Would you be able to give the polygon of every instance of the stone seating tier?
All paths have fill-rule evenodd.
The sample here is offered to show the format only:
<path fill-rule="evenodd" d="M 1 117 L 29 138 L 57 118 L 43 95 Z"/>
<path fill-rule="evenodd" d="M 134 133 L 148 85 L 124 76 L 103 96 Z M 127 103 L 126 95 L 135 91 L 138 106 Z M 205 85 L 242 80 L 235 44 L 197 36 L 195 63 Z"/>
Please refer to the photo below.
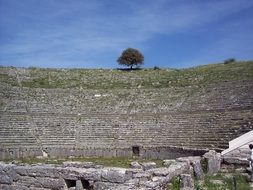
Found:
<path fill-rule="evenodd" d="M 119 115 L 116 117 L 103 115 L 87 116 L 70 115 L 68 116 L 59 114 L 54 116 L 47 114 L 42 115 L 36 114 L 10 113 L 8 114 L 4 113 L 1 115 L 0 144 L 7 147 L 27 146 L 50 147 L 59 146 L 84 147 L 102 148 L 115 147 L 130 147 L 134 145 L 147 146 L 173 146 L 193 148 L 219 148 L 223 149 L 228 147 L 226 142 L 253 128 L 251 123 L 252 119 L 252 110 L 245 110 L 243 111 L 233 111 L 221 113 L 215 113 L 211 112 L 202 114 L 198 113 L 179 114 L 173 113 L 169 115 L 129 115 Z M 239 119 L 243 116 L 243 120 Z"/>
<path fill-rule="evenodd" d="M 2 102 L 1 109 L 10 112 L 52 113 L 68 113 L 76 114 L 99 113 L 112 113 L 116 114 L 139 113 L 145 112 L 150 113 L 157 113 L 181 111 L 219 110 L 251 108 L 253 107 L 253 103 L 252 99 L 253 89 L 252 81 L 233 81 L 214 85 L 210 85 L 204 89 L 200 89 L 192 87 L 184 88 L 168 88 L 156 90 L 154 89 L 109 90 L 105 91 L 91 90 L 85 90 L 49 89 L 36 89 L 13 87 L 0 86 L 1 91 L 0 95 Z M 233 89 L 229 87 L 233 85 Z"/>

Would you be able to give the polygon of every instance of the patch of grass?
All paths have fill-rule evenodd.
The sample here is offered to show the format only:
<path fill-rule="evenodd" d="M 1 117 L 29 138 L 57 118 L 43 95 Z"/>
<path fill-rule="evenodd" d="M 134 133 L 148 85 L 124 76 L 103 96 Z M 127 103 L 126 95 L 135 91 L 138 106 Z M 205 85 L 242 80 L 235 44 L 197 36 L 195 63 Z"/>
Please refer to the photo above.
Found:
<path fill-rule="evenodd" d="M 169 184 L 168 183 L 167 189 L 170 190 L 179 190 L 180 189 L 179 178 L 180 177 L 173 177 Z"/>
<path fill-rule="evenodd" d="M 157 165 L 157 167 L 161 167 L 162 165 L 162 160 L 154 159 L 140 159 L 136 158 L 120 157 L 107 157 L 109 158 L 103 157 L 75 157 L 71 158 L 49 158 L 45 159 L 33 158 L 29 158 L 21 159 L 14 162 L 20 163 L 35 164 L 37 163 L 54 164 L 58 165 L 63 163 L 65 161 L 73 161 L 88 162 L 92 162 L 97 165 L 101 165 L 105 166 L 116 167 L 129 168 L 130 163 L 134 161 L 136 161 L 140 163 L 147 162 L 155 162 Z M 12 160 L 5 160 L 5 162 L 12 162 Z"/>
<path fill-rule="evenodd" d="M 194 179 L 194 185 L 196 190 L 231 190 L 235 189 L 234 187 L 235 181 L 236 183 L 236 190 L 250 190 L 250 187 L 245 176 L 244 176 L 240 173 L 219 173 L 215 175 L 206 175 L 204 179 L 204 180 L 199 181 L 201 180 Z M 179 190 L 180 188 L 180 184 L 179 177 L 174 177 L 170 182 L 167 187 L 168 190 Z"/>
<path fill-rule="evenodd" d="M 6 74 L 4 74 L 0 73 L 0 83 L 5 83 L 9 84 L 13 86 L 18 86 L 18 83 L 16 77 Z"/>
<path fill-rule="evenodd" d="M 207 164 L 207 159 L 202 159 L 200 160 L 201 166 L 202 168 L 204 173 L 208 172 L 207 171 L 207 167 L 208 163 Z"/>
<path fill-rule="evenodd" d="M 212 176 L 208 175 L 206 175 L 203 182 L 196 180 L 195 181 L 195 185 L 196 189 L 200 190 L 204 189 L 213 190 L 220 190 L 235 189 L 234 186 L 236 182 L 236 184 L 237 190 L 250 190 L 250 187 L 245 176 L 244 176 L 240 173 L 219 173 L 217 174 Z"/>

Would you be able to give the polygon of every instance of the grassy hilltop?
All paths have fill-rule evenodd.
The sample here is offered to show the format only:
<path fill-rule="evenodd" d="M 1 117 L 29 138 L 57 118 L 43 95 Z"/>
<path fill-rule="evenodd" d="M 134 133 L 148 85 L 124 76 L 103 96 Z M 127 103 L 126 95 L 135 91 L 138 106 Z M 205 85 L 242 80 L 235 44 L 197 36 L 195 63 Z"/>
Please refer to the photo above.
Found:
<path fill-rule="evenodd" d="M 202 87 L 212 83 L 221 82 L 253 79 L 253 61 L 249 61 L 245 62 L 241 62 L 226 64 L 221 63 L 219 64 L 213 64 L 184 69 L 161 69 L 157 70 L 151 69 L 145 69 L 128 71 L 113 69 L 53 69 L 31 68 L 26 69 L 7 67 L 0 67 L 0 82 L 9 84 L 13 86 L 18 86 L 34 88 L 60 88 L 67 89 L 65 88 L 100 89 L 120 89 L 145 88 L 143 89 L 152 88 L 181 87 L 191 86 Z"/>

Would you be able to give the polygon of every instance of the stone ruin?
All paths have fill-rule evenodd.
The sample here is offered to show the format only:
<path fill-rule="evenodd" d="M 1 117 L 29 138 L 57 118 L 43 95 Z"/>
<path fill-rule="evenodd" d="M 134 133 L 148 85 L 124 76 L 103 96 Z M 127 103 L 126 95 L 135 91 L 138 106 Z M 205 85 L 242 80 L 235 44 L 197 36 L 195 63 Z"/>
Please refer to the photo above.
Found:
<path fill-rule="evenodd" d="M 141 81 L 148 83 L 150 78 L 141 77 L 134 73 L 129 72 L 122 77 L 123 73 L 119 71 L 97 71 L 92 76 L 92 71 L 87 71 L 86 75 L 80 75 L 83 71 L 24 69 L 17 68 L 0 68 L 1 79 L 0 88 L 0 160 L 30 157 L 60 157 L 79 156 L 128 157 L 137 156 L 145 158 L 171 159 L 182 156 L 195 156 L 202 155 L 209 149 L 221 151 L 227 148 L 229 141 L 253 129 L 253 79 L 242 77 L 250 74 L 242 75 L 240 79 L 223 81 L 208 84 L 203 87 L 197 86 L 170 86 L 162 88 L 153 88 L 132 87 L 128 89 L 122 88 L 110 88 L 110 81 L 122 82 L 128 81 L 130 86 Z M 42 88 L 27 85 L 46 76 L 50 77 L 50 82 L 69 80 L 70 88 Z M 84 85 L 91 85 L 85 89 L 78 86 L 70 87 L 77 77 Z M 109 88 L 91 88 L 101 83 Z"/>
<path fill-rule="evenodd" d="M 63 88 L 42 88 L 34 86 L 29 86 L 29 82 L 39 80 L 45 76 L 33 69 L 9 68 L 0 68 L 1 79 L 0 88 L 0 160 L 34 157 L 45 158 L 80 156 L 93 157 L 97 156 L 110 157 L 130 157 L 170 159 L 193 156 L 201 156 L 211 149 L 219 152 L 227 148 L 229 141 L 253 129 L 253 78 L 245 77 L 250 75 L 241 73 L 241 79 L 219 81 L 215 83 L 210 82 L 203 86 L 194 85 L 182 86 L 169 86 L 161 88 L 156 88 L 157 83 L 151 84 L 155 87 L 143 88 L 141 84 L 130 88 L 82 88 L 82 86 Z M 184 161 L 161 169 L 157 168 L 144 169 L 144 167 L 128 169 L 92 167 L 60 166 L 28 166 L 1 163 L 0 169 L 1 173 L 1 189 L 11 189 L 9 186 L 26 189 L 31 187 L 35 189 L 80 188 L 107 188 L 107 184 L 115 186 L 123 186 L 130 185 L 146 189 L 163 188 L 164 183 L 174 175 L 182 174 L 181 178 L 185 179 L 181 186 L 191 186 L 191 180 L 189 174 L 192 170 L 184 171 L 184 167 L 192 167 L 197 176 L 201 177 L 201 170 L 199 165 L 191 161 Z M 80 79 L 84 86 L 100 84 L 110 86 L 106 81 L 115 80 L 130 81 L 130 85 L 143 80 L 138 76 L 130 73 L 128 78 L 117 77 L 111 70 L 107 74 L 99 73 L 94 82 L 94 77 L 85 76 Z M 62 70 L 46 71 L 49 82 L 54 84 L 53 77 L 62 81 L 64 77 L 70 78 L 70 85 L 75 86 L 75 82 L 69 72 L 79 79 L 81 73 Z M 179 167 L 179 173 L 173 173 L 173 167 Z M 196 76 L 193 80 L 202 80 L 203 76 Z M 95 176 L 90 175 L 89 171 L 96 171 Z M 208 171 L 212 173 L 211 168 L 219 166 L 214 164 Z M 207 154 L 206 159 L 213 157 Z M 98 181 L 93 177 L 99 177 Z M 48 172 L 42 169 L 47 168 Z M 142 178 L 145 182 L 143 185 Z"/>
<path fill-rule="evenodd" d="M 245 170 L 248 165 L 247 157 L 249 157 L 249 150 L 246 157 L 238 157 L 227 156 L 223 156 L 215 151 L 211 150 L 203 155 L 202 157 L 196 156 L 180 157 L 176 159 L 171 159 L 163 160 L 163 167 L 156 167 L 156 163 L 152 162 L 146 162 L 142 163 L 134 162 L 130 163 L 130 168 L 106 167 L 89 162 L 80 162 L 68 161 L 64 162 L 60 165 L 48 164 L 34 164 L 30 165 L 19 162 L 5 163 L 0 161 L 0 189 L 7 190 L 62 190 L 131 190 L 168 190 L 170 181 L 175 177 L 179 177 L 179 182 L 180 190 L 195 190 L 193 177 L 199 180 L 203 180 L 205 175 L 213 175 L 217 173 L 221 170 L 225 171 L 230 170 L 241 169 Z"/>
<path fill-rule="evenodd" d="M 27 165 L 23 164 L 19 165 L 0 163 L 0 189 L 6 190 L 10 189 L 29 190 L 27 189 L 40 190 L 46 190 L 51 189 L 56 190 L 104 190 L 156 190 L 166 190 L 169 182 L 173 177 L 180 176 L 180 190 L 194 190 L 194 185 L 192 177 L 193 175 L 199 179 L 203 179 L 204 175 L 201 163 L 201 159 L 206 159 L 207 167 L 206 169 L 208 174 L 214 174 L 218 172 L 220 168 L 221 159 L 220 154 L 214 151 L 210 151 L 203 156 L 202 158 L 198 156 L 192 157 L 182 157 L 175 160 L 164 160 L 163 167 L 156 168 L 156 164 L 152 162 L 144 163 L 139 163 L 135 162 L 131 163 L 131 168 L 127 169 L 126 168 L 106 167 L 95 165 L 91 162 L 64 162 L 61 166 L 39 164 L 31 165 Z"/>

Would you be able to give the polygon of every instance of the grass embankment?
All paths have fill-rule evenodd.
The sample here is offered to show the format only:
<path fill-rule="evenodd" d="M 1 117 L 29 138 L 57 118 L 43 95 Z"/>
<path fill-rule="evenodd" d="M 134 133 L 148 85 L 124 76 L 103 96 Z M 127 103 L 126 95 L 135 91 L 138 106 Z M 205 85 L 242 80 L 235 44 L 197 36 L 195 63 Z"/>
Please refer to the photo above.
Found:
<path fill-rule="evenodd" d="M 136 88 L 158 88 L 175 87 L 196 86 L 200 87 L 212 83 L 229 81 L 240 80 L 246 80 L 253 79 L 253 61 L 249 61 L 247 62 L 242 62 L 227 64 L 213 64 L 195 67 L 193 68 L 176 70 L 170 69 L 161 69 L 157 70 L 151 69 L 145 69 L 125 71 L 114 69 L 52 69 L 30 68 L 22 71 L 16 70 L 17 75 L 19 76 L 20 82 L 24 87 L 37 88 L 60 88 L 67 89 L 65 88 L 100 89 L 119 89 L 123 88 L 127 89 Z M 1 82 L 8 83 L 14 86 L 18 85 L 17 79 L 14 78 L 13 75 L 1 74 Z M 0 68 L 0 70 L 7 69 L 13 69 L 11 68 Z"/>

